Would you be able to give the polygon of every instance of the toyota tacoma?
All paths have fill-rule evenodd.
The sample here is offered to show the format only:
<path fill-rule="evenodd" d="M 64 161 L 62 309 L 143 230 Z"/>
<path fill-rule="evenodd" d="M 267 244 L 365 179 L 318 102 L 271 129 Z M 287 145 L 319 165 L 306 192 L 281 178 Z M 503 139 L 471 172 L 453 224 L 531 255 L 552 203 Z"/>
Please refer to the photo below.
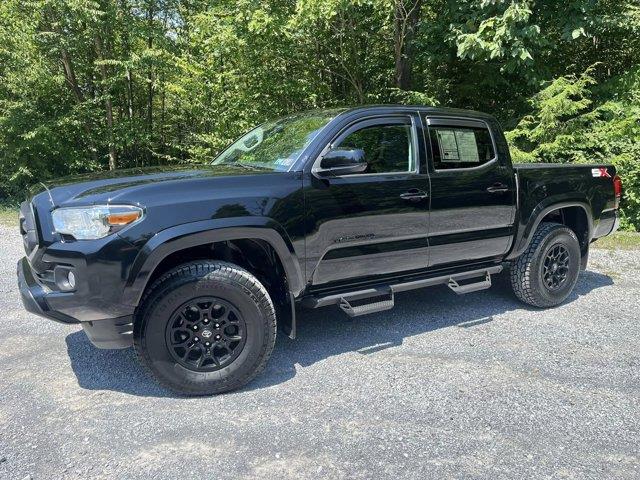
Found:
<path fill-rule="evenodd" d="M 586 264 L 591 243 L 617 229 L 622 186 L 613 165 L 512 164 L 504 134 L 494 117 L 477 112 L 416 106 L 369 106 L 352 109 L 311 111 L 268 122 L 248 132 L 220 154 L 211 164 L 123 170 L 69 178 L 32 189 L 20 212 L 20 229 L 27 255 L 18 262 L 18 283 L 26 310 L 58 322 L 81 325 L 91 342 L 99 348 L 135 348 L 141 362 L 162 385 L 185 395 L 213 394 L 240 388 L 263 370 L 274 348 L 277 327 L 293 339 L 296 334 L 296 311 L 334 305 L 351 317 L 393 308 L 396 292 L 443 284 L 459 295 L 491 287 L 491 276 L 506 269 L 515 295 L 526 304 L 541 308 L 554 307 L 568 298 Z"/>

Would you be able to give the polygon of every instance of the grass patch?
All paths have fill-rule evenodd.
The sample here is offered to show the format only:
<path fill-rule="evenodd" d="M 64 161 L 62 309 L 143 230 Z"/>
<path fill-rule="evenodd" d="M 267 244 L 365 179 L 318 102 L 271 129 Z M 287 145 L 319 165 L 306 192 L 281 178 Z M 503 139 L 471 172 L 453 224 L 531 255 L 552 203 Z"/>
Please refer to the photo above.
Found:
<path fill-rule="evenodd" d="M 640 249 L 640 233 L 632 232 L 617 232 L 613 234 L 599 239 L 591 245 L 596 249 L 619 250 L 633 250 Z"/>
<path fill-rule="evenodd" d="M 17 207 L 4 206 L 0 206 L 0 225 L 17 227 L 18 223 L 18 213 L 19 211 Z"/>

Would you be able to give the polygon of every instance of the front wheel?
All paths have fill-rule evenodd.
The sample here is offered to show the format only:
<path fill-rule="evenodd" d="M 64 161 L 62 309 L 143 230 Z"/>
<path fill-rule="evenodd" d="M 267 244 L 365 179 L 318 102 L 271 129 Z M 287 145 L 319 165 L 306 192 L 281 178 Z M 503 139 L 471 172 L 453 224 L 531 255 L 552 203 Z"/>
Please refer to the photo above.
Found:
<path fill-rule="evenodd" d="M 510 278 L 513 291 L 520 300 L 528 304 L 542 308 L 555 306 L 563 302 L 572 291 L 577 281 L 580 269 L 581 253 L 578 240 L 574 232 L 565 226 L 557 223 L 542 223 L 537 229 L 529 246 L 512 264 L 510 270 Z"/>
<path fill-rule="evenodd" d="M 134 345 L 139 358 L 160 384 L 179 393 L 189 395 L 209 395 L 237 389 L 248 382 L 264 369 L 274 347 L 276 334 L 276 318 L 273 304 L 266 289 L 253 275 L 236 265 L 217 261 L 200 261 L 183 265 L 165 274 L 156 281 L 145 296 L 134 326 Z"/>

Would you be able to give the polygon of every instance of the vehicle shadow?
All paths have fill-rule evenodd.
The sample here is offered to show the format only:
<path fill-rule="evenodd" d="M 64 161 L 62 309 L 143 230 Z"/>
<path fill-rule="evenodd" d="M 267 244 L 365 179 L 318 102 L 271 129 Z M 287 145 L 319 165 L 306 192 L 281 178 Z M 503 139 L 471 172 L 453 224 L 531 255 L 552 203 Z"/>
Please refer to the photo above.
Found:
<path fill-rule="evenodd" d="M 241 391 L 249 391 L 283 383 L 296 375 L 296 364 L 305 367 L 332 356 L 354 351 L 367 355 L 402 344 L 405 338 L 447 327 L 472 328 L 492 321 L 494 316 L 518 309 L 537 310 L 520 303 L 511 292 L 506 275 L 494 276 L 494 286 L 489 290 L 458 296 L 444 286 L 406 292 L 396 295 L 396 307 L 392 310 L 353 319 L 349 318 L 336 307 L 298 311 L 298 339 L 292 340 L 279 333 L 277 344 L 265 371 Z M 176 395 L 158 386 L 138 363 L 133 349 L 119 350 L 101 350 L 93 347 L 82 331 L 66 336 L 67 348 L 73 370 L 81 387 L 90 390 L 111 390 L 141 396 L 171 397 Z M 595 289 L 614 284 L 610 276 L 590 271 L 582 272 L 575 288 L 567 302 L 571 302 Z"/>
<path fill-rule="evenodd" d="M 95 348 L 90 342 L 83 331 L 79 330 L 67 336 L 65 340 L 72 368 L 76 376 L 80 387 L 89 390 L 107 390 L 118 391 L 133 395 L 142 396 L 169 397 L 176 395 L 157 384 L 144 369 L 138 361 L 135 352 L 132 348 L 116 350 L 107 350 Z"/>

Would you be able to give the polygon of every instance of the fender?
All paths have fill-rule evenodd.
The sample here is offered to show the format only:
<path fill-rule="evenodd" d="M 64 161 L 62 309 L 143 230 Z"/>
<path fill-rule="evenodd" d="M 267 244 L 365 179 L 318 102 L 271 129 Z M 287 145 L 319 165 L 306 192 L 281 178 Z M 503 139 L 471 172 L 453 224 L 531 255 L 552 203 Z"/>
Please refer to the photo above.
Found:
<path fill-rule="evenodd" d="M 593 219 L 592 210 L 586 198 L 566 200 L 567 194 L 563 195 L 550 197 L 537 204 L 527 219 L 521 217 L 513 248 L 506 258 L 508 260 L 513 260 L 522 254 L 529 245 L 538 226 L 544 217 L 552 211 L 568 207 L 580 207 L 585 211 L 588 224 L 588 240 L 591 241 L 593 234 Z"/>
<path fill-rule="evenodd" d="M 268 217 L 232 217 L 194 222 L 180 225 L 163 230 L 152 237 L 144 246 L 139 253 L 129 273 L 123 294 L 123 304 L 138 306 L 151 274 L 164 258 L 176 251 L 209 243 L 242 238 L 263 240 L 267 242 L 273 247 L 285 270 L 289 286 L 290 294 L 296 297 L 302 292 L 304 285 L 300 265 L 290 240 L 283 227 Z"/>

